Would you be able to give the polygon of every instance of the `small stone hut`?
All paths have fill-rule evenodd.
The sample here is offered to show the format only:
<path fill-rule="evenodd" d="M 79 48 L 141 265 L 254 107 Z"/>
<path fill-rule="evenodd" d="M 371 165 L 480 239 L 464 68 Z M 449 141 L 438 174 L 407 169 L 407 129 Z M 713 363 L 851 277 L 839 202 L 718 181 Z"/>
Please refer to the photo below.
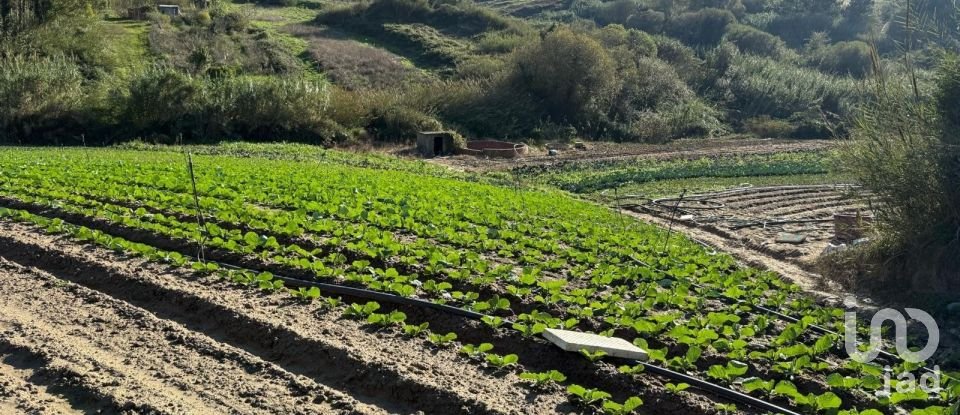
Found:
<path fill-rule="evenodd" d="M 426 132 L 419 132 L 417 135 L 417 153 L 426 158 L 455 154 L 456 150 L 454 136 L 452 132 L 446 131 L 430 131 Z"/>
<path fill-rule="evenodd" d="M 172 17 L 178 16 L 182 13 L 179 5 L 158 5 L 157 8 L 160 13 L 165 14 Z"/>

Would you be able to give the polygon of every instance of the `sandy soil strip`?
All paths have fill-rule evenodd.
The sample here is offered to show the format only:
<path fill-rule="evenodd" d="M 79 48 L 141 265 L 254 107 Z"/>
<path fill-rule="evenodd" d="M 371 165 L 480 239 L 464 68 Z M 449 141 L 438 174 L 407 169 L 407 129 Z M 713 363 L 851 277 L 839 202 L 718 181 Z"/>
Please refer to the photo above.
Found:
<path fill-rule="evenodd" d="M 454 349 L 431 350 L 420 340 L 406 340 L 392 335 L 374 332 L 354 321 L 341 319 L 338 311 L 321 311 L 317 305 L 294 304 L 287 294 L 266 295 L 234 287 L 214 279 L 195 277 L 191 274 L 136 259 L 120 260 L 111 252 L 78 245 L 66 239 L 37 233 L 27 226 L 0 222 L 0 244 L 2 255 L 18 262 L 41 266 L 61 279 L 65 279 L 147 310 L 162 319 L 170 320 L 195 332 L 202 333 L 219 343 L 241 349 L 286 371 L 349 395 L 358 402 L 353 405 L 364 412 L 379 410 L 396 413 L 556 413 L 570 408 L 562 391 L 534 395 L 518 385 L 516 374 L 491 374 L 459 360 Z"/>
<path fill-rule="evenodd" d="M 14 406 L 28 412 L 35 408 L 56 413 L 97 410 L 109 412 L 132 409 L 138 412 L 179 413 L 332 413 L 354 412 L 351 401 L 303 377 L 293 375 L 246 352 L 221 343 L 169 321 L 160 319 L 143 310 L 95 291 L 57 279 L 51 275 L 0 259 L 0 328 L 3 332 L 0 347 L 3 357 L 0 373 L 12 375 L 18 393 L 13 396 Z M 32 388 L 46 394 L 43 404 L 24 393 Z M 369 407 L 361 412 L 376 412 Z"/>

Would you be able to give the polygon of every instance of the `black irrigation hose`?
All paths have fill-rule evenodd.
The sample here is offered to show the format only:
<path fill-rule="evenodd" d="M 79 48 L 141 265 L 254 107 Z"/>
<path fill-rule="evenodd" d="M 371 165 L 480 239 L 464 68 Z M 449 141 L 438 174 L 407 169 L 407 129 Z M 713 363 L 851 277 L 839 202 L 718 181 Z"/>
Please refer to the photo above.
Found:
<path fill-rule="evenodd" d="M 316 287 L 323 291 L 340 295 L 362 298 L 403 305 L 430 308 L 442 312 L 478 320 L 486 315 L 460 308 L 419 299 L 411 298 L 383 292 L 334 284 L 315 282 L 273 274 L 274 278 L 282 281 L 287 285 L 295 287 Z M 211 263 L 215 263 L 222 268 L 240 271 L 255 271 L 232 265 L 214 261 L 206 261 Z"/>
<path fill-rule="evenodd" d="M 481 319 L 487 315 L 456 307 L 436 303 L 429 301 L 376 291 L 333 284 L 314 282 L 301 279 L 281 276 L 274 274 L 274 278 L 295 287 L 316 287 L 323 291 L 352 297 L 376 300 L 395 304 L 434 309 L 441 312 L 477 320 Z M 626 359 L 644 365 L 645 371 L 665 377 L 678 382 L 682 382 L 717 395 L 728 400 L 742 403 L 761 410 L 788 415 L 800 415 L 798 413 L 740 392 L 691 376 L 638 360 Z M 241 267 L 214 261 L 207 261 L 226 269 L 242 271 L 253 271 Z"/>
<path fill-rule="evenodd" d="M 788 415 L 799 415 L 798 413 L 734 390 L 721 386 L 678 372 L 644 362 L 639 362 L 644 366 L 646 371 L 656 374 L 678 381 L 683 382 L 700 389 L 714 393 L 722 397 L 745 404 L 758 409 Z"/>

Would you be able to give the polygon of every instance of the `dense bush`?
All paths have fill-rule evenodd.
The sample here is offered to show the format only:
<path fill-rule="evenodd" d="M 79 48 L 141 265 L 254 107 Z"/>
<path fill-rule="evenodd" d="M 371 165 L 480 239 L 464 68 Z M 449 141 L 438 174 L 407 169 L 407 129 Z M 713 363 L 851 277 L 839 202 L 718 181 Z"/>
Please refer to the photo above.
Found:
<path fill-rule="evenodd" d="M 63 57 L 34 59 L 15 57 L 8 59 L 0 59 L 0 141 L 9 142 L 19 142 L 56 133 L 73 134 L 69 131 L 57 131 L 61 128 L 72 127 L 67 118 L 76 118 L 81 110 L 84 97 L 82 90 L 82 76 L 78 67 Z"/>
<path fill-rule="evenodd" d="M 819 12 L 814 9 L 809 9 L 801 12 L 781 14 L 775 17 L 766 25 L 765 29 L 785 41 L 787 45 L 794 49 L 799 48 L 816 32 L 829 32 L 833 30 L 835 17 L 828 13 Z"/>
<path fill-rule="evenodd" d="M 596 33 L 596 37 L 603 43 L 604 47 L 615 52 L 622 52 L 627 54 L 628 58 L 638 56 L 652 57 L 657 55 L 657 48 L 656 43 L 651 36 L 644 32 L 634 29 L 625 29 L 624 26 L 617 24 L 612 24 L 602 28 Z"/>
<path fill-rule="evenodd" d="M 745 118 L 767 115 L 773 118 L 785 119 L 797 114 L 806 113 L 811 110 L 815 113 L 825 112 L 842 118 L 852 115 L 852 110 L 855 104 L 862 96 L 862 89 L 856 81 L 850 78 L 830 76 L 811 69 L 799 67 L 789 63 L 751 55 L 740 54 L 735 56 L 723 75 L 717 82 L 717 86 L 725 91 L 732 100 L 728 105 Z"/>
<path fill-rule="evenodd" d="M 720 42 L 729 25 L 736 23 L 736 18 L 730 11 L 712 8 L 707 8 L 696 11 L 682 13 L 667 23 L 666 33 L 689 45 L 715 45 Z"/>
<path fill-rule="evenodd" d="M 704 69 L 703 62 L 696 54 L 694 50 L 675 39 L 663 36 L 655 36 L 653 37 L 657 47 L 657 57 L 662 60 L 670 64 L 679 75 L 691 86 L 695 87 L 702 81 Z"/>
<path fill-rule="evenodd" d="M 516 25 L 513 21 L 488 9 L 467 1 L 456 1 L 435 3 L 424 0 L 380 0 L 369 2 L 362 2 L 328 9 L 317 17 L 318 23 L 353 29 L 376 34 L 384 23 L 403 24 L 423 24 L 458 35 L 473 36 L 487 31 L 508 29 Z"/>
<path fill-rule="evenodd" d="M 225 73 L 288 74 L 297 72 L 302 68 L 299 60 L 262 30 L 248 28 L 246 19 L 242 15 L 235 13 L 215 17 L 213 25 L 186 25 L 180 28 L 167 27 L 155 25 L 151 29 L 148 36 L 151 51 L 179 70 L 196 74 L 200 74 L 210 71 Z"/>
<path fill-rule="evenodd" d="M 514 85 L 518 90 L 527 90 L 542 100 L 544 107 L 554 122 L 569 122 L 575 125 L 588 122 L 610 104 L 618 87 L 614 62 L 599 43 L 586 35 L 575 33 L 568 29 L 559 29 L 546 35 L 543 40 L 520 51 L 514 61 L 516 81 Z"/>
<path fill-rule="evenodd" d="M 815 49 L 809 52 L 808 60 L 815 66 L 826 72 L 843 75 L 852 75 L 858 77 L 862 77 L 870 72 L 872 64 L 872 55 L 870 46 L 864 42 L 860 41 L 848 41 L 823 46 Z"/>
<path fill-rule="evenodd" d="M 755 28 L 740 24 L 733 24 L 727 30 L 724 39 L 738 47 L 740 51 L 776 59 L 783 59 L 789 57 L 789 51 L 785 44 L 782 40 L 775 36 Z"/>
<path fill-rule="evenodd" d="M 890 287 L 930 290 L 943 290 L 959 286 L 960 254 L 960 179 L 960 153 L 957 130 L 953 129 L 957 120 L 957 102 L 960 96 L 960 61 L 952 57 L 945 60 L 938 70 L 937 91 L 932 101 L 915 94 L 912 79 L 876 77 L 874 83 L 877 98 L 871 101 L 859 117 L 851 134 L 854 139 L 842 150 L 842 166 L 871 192 L 872 208 L 878 218 L 881 243 L 876 245 L 875 263 L 884 263 L 872 271 L 872 284 Z"/>
<path fill-rule="evenodd" d="M 197 79 L 172 69 L 158 67 L 149 69 L 136 75 L 130 82 L 128 89 L 117 91 L 113 99 L 119 104 L 115 107 L 121 110 L 117 118 L 122 121 L 125 129 L 133 135 L 140 134 L 159 134 L 173 136 L 195 128 L 200 121 L 197 116 L 206 105 L 204 101 L 204 85 Z"/>

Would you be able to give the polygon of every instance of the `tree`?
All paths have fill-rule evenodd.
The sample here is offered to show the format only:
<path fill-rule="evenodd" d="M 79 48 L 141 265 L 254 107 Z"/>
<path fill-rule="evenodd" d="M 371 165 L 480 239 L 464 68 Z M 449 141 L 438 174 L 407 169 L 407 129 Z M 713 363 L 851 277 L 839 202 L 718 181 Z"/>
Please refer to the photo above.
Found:
<path fill-rule="evenodd" d="M 586 35 L 576 33 L 566 28 L 560 28 L 545 35 L 540 42 L 519 51 L 515 58 L 515 86 L 520 90 L 526 90 L 542 100 L 542 104 L 554 122 L 588 123 L 592 117 L 605 111 L 619 87 L 614 62 L 598 42 Z"/>

